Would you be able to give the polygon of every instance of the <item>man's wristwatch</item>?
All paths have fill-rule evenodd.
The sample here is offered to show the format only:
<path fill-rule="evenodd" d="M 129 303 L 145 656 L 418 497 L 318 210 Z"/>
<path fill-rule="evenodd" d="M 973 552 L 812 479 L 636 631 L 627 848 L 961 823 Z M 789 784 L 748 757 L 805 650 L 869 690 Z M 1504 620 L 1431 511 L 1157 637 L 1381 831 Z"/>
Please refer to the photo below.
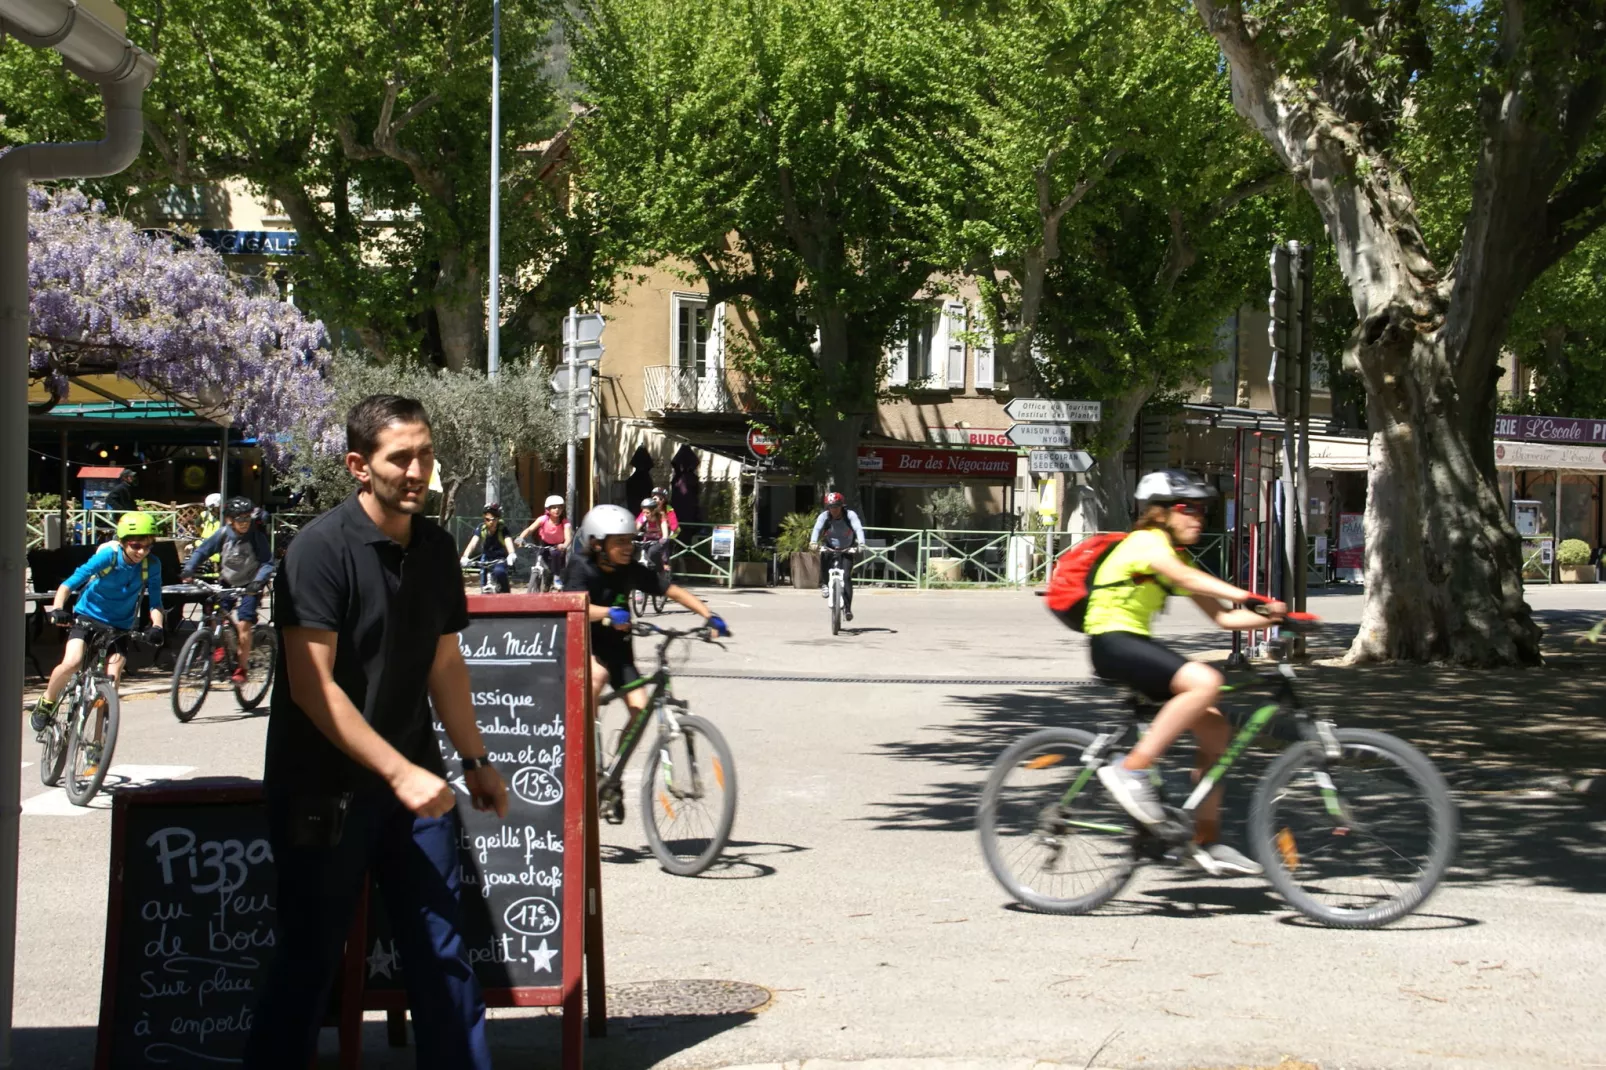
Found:
<path fill-rule="evenodd" d="M 464 773 L 468 773 L 483 767 L 489 767 L 491 763 L 487 755 L 475 758 L 465 757 L 461 759 L 461 767 Z"/>

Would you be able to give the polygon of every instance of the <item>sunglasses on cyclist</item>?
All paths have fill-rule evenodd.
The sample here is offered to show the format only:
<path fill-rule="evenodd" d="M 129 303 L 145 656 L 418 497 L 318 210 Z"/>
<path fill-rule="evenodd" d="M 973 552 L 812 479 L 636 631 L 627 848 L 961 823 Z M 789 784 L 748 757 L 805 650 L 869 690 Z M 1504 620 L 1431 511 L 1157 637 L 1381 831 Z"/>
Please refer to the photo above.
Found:
<path fill-rule="evenodd" d="M 1198 518 L 1203 518 L 1206 514 L 1206 509 L 1204 505 L 1194 502 L 1178 502 L 1173 504 L 1172 508 L 1176 511 L 1188 516 Z"/>

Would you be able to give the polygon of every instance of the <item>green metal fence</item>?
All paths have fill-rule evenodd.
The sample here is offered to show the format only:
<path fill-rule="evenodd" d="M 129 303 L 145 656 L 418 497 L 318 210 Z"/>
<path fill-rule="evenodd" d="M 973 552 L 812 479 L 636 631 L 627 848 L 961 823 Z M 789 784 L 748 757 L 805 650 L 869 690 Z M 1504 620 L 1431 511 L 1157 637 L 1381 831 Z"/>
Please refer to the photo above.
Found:
<path fill-rule="evenodd" d="M 67 511 L 62 540 L 67 545 L 96 545 L 115 539 L 118 511 L 72 509 Z M 155 517 L 161 537 L 181 540 L 196 538 L 200 532 L 187 529 L 182 509 L 148 509 L 141 510 Z M 27 549 L 43 548 L 46 543 L 47 518 L 62 515 L 58 509 L 27 509 L 25 515 Z"/>
<path fill-rule="evenodd" d="M 730 586 L 733 581 L 732 556 L 715 555 L 713 546 L 716 528 L 729 526 L 699 523 L 681 523 L 670 568 L 677 579 L 698 580 L 710 585 Z"/>

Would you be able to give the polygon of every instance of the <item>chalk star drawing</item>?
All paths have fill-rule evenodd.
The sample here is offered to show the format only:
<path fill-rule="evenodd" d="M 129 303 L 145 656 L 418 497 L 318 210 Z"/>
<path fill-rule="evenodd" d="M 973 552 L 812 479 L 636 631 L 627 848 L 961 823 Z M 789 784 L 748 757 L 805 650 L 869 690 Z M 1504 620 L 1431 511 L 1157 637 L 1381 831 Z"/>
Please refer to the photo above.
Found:
<path fill-rule="evenodd" d="M 531 961 L 534 970 L 552 972 L 551 960 L 558 955 L 559 950 L 550 948 L 547 939 L 542 939 L 540 946 L 535 950 L 527 952 Z"/>
<path fill-rule="evenodd" d="M 392 952 L 386 949 L 382 941 L 376 940 L 372 954 L 367 959 L 370 978 L 382 975 L 387 978 L 393 979 L 392 967 L 396 964 L 397 956 Z"/>

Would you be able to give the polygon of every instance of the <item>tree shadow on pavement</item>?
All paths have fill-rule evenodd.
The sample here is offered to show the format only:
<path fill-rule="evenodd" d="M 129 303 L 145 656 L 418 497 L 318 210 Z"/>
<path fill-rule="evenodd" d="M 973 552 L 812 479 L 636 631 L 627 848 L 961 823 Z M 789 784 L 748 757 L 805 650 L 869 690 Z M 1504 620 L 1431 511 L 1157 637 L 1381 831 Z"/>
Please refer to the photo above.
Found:
<path fill-rule="evenodd" d="M 1529 669 L 1474 670 L 1405 665 L 1343 666 L 1319 662 L 1300 669 L 1299 688 L 1310 708 L 1330 711 L 1341 727 L 1367 727 L 1395 734 L 1425 750 L 1448 780 L 1460 807 L 1461 829 L 1458 857 L 1448 879 L 1463 883 L 1517 880 L 1589 893 L 1606 892 L 1606 807 L 1572 791 L 1575 780 L 1606 773 L 1606 647 L 1578 641 L 1597 618 L 1589 613 L 1537 613 L 1546 628 L 1546 665 Z M 971 832 L 975 807 L 986 772 L 1006 746 L 1037 728 L 1075 726 L 1095 731 L 1124 717 L 1117 691 L 1091 681 L 1080 685 L 949 695 L 945 706 L 957 716 L 910 739 L 877 744 L 878 751 L 897 760 L 930 763 L 954 774 L 896 799 L 873 804 L 877 829 Z M 1241 836 L 1244 809 L 1255 778 L 1287 733 L 1284 729 L 1256 744 L 1229 776 L 1227 839 Z M 1340 655 L 1342 640 L 1335 635 L 1311 652 L 1318 659 Z M 1185 770 L 1192 758 L 1179 750 L 1170 766 Z M 1228 711 L 1242 710 L 1254 700 L 1233 698 Z"/>

